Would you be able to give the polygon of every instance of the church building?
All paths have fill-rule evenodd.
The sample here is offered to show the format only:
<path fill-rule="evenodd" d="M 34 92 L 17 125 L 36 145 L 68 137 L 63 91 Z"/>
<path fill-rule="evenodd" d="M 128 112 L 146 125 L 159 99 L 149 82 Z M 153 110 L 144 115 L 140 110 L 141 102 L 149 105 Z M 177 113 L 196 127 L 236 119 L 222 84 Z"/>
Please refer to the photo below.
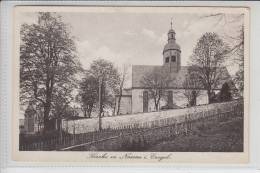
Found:
<path fill-rule="evenodd" d="M 131 88 L 124 89 L 121 97 L 119 114 L 131 114 L 143 112 L 148 112 L 155 111 L 155 105 L 152 99 L 149 99 L 148 94 L 148 88 L 144 85 L 142 81 L 145 75 L 154 71 L 158 71 L 163 70 L 167 72 L 171 76 L 172 80 L 167 88 L 165 88 L 167 94 L 167 98 L 162 98 L 159 104 L 159 110 L 169 102 L 175 106 L 175 108 L 182 108 L 187 106 L 188 102 L 184 95 L 185 90 L 190 88 L 184 88 L 183 83 L 187 75 L 189 66 L 181 66 L 181 47 L 177 43 L 175 35 L 176 35 L 175 31 L 171 28 L 168 33 L 168 39 L 166 44 L 162 52 L 162 65 L 132 65 L 132 84 Z M 196 100 L 196 105 L 207 104 L 208 102 L 208 98 L 207 91 L 203 87 L 199 87 L 200 93 Z M 222 74 L 225 79 L 219 83 L 218 87 L 214 88 L 215 93 L 218 93 L 225 82 L 231 81 L 231 78 L 226 68 L 227 67 L 223 67 Z M 117 100 L 119 96 L 116 96 L 116 103 L 118 104 Z"/>

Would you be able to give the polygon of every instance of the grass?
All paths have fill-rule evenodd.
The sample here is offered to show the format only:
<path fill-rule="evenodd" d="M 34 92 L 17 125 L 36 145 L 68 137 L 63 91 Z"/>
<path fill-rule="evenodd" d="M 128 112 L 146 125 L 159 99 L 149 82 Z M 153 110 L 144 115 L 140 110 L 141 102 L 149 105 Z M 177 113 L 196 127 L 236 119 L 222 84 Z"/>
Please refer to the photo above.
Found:
<path fill-rule="evenodd" d="M 223 121 L 213 122 L 215 123 L 207 122 L 202 122 L 192 133 L 188 135 L 184 135 L 173 138 L 175 139 L 170 139 L 166 141 L 162 141 L 146 149 L 145 151 L 164 152 L 205 152 L 243 152 L 243 118 L 241 117 L 239 118 L 235 118 Z"/>

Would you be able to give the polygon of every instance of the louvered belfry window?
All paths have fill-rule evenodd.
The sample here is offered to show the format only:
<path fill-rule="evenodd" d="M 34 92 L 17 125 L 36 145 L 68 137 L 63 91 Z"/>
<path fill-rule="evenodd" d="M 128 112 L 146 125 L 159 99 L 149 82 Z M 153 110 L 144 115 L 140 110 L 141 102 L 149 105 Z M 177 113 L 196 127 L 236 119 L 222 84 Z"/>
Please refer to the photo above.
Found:
<path fill-rule="evenodd" d="M 169 57 L 166 57 L 166 58 L 165 62 L 168 63 L 169 61 Z"/>
<path fill-rule="evenodd" d="M 172 56 L 171 58 L 171 62 L 176 62 L 176 56 Z"/>

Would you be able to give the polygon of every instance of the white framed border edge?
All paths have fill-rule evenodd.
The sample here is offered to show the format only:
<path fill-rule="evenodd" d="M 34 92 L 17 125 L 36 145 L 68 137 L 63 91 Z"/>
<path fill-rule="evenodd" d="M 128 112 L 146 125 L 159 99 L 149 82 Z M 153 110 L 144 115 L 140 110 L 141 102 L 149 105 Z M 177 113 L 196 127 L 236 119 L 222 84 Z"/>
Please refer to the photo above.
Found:
<path fill-rule="evenodd" d="M 155 1 L 151 2 L 147 1 L 101 1 L 97 2 L 93 1 L 50 1 L 3 1 L 1 4 L 1 33 L 0 80 L 1 78 L 0 87 L 0 92 L 1 104 L 0 108 L 1 122 L 1 168 L 17 167 L 38 166 L 29 162 L 16 162 L 11 160 L 12 147 L 11 142 L 11 125 L 12 103 L 11 95 L 12 95 L 12 79 L 12 44 L 12 27 L 13 23 L 12 23 L 13 7 L 17 5 L 114 5 L 148 6 L 148 5 L 159 6 L 190 6 L 194 5 L 199 6 L 248 6 L 250 9 L 251 22 L 250 27 L 250 97 L 250 123 L 251 125 L 249 130 L 250 132 L 249 136 L 251 140 L 249 141 L 250 155 L 250 160 L 249 164 L 243 165 L 231 165 L 227 166 L 221 165 L 217 167 L 220 168 L 233 169 L 239 166 L 239 169 L 246 168 L 257 168 L 257 166 L 260 162 L 260 157 L 255 153 L 260 153 L 259 148 L 258 150 L 260 136 L 258 132 L 259 128 L 260 119 L 258 115 L 257 106 L 260 102 L 260 98 L 258 88 L 260 88 L 260 84 L 257 79 L 257 75 L 260 71 L 260 61 L 258 57 L 260 53 L 259 47 L 260 43 L 260 7 L 258 2 L 213 2 L 177 1 L 173 2 L 165 1 Z M 66 164 L 55 163 L 49 164 L 48 162 L 45 166 L 51 167 L 58 166 L 66 166 Z M 203 165 L 196 165 L 196 169 L 200 168 Z M 179 169 L 184 167 L 180 166 Z"/>

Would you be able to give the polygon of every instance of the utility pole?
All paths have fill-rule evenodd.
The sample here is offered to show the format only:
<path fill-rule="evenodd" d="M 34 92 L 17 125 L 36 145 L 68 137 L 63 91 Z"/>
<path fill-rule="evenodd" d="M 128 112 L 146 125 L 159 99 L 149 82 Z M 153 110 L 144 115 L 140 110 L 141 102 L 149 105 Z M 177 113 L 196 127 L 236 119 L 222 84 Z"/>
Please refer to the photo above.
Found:
<path fill-rule="evenodd" d="M 99 131 L 103 130 L 102 129 L 101 121 L 102 107 L 102 89 L 103 77 L 99 77 L 99 112 L 98 116 L 99 120 Z"/>

